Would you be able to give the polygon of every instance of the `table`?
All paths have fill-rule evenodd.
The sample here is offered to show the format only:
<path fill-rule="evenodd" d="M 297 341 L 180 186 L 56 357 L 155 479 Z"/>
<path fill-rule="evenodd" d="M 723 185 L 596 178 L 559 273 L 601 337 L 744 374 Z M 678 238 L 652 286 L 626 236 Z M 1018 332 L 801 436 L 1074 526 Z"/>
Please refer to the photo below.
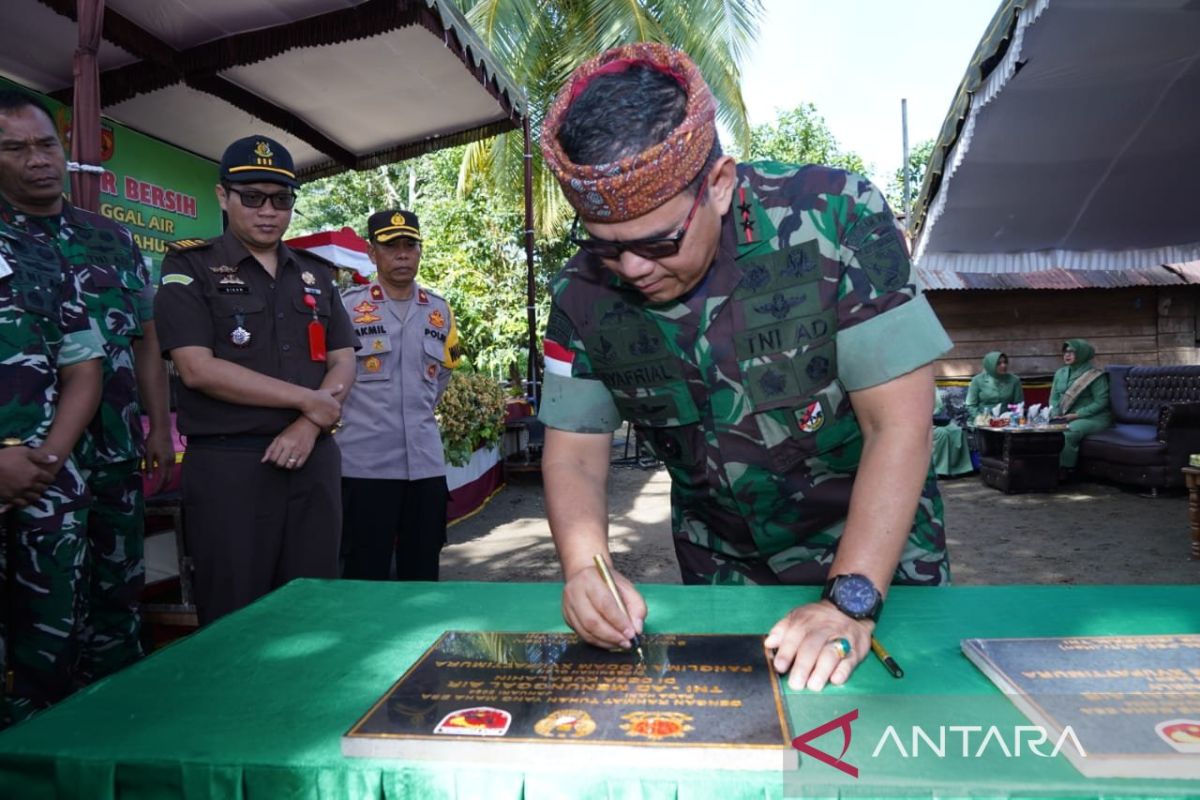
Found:
<path fill-rule="evenodd" d="M 447 629 L 564 630 L 559 616 L 560 584 L 392 583 L 301 580 L 280 590 L 70 698 L 49 711 L 0 735 L 0 798 L 243 798 L 433 799 L 656 798 L 731 800 L 831 795 L 880 796 L 1027 795 L 1128 796 L 1200 794 L 1200 782 L 1084 779 L 1064 757 L 963 759 L 951 749 L 946 758 L 900 758 L 890 748 L 879 757 L 871 755 L 889 725 L 995 725 L 1008 729 L 1029 723 L 960 652 L 959 640 L 970 637 L 1142 634 L 1195 631 L 1200 623 L 1200 586 L 1026 586 L 893 589 L 877 632 L 907 673 L 895 681 L 874 658 L 862 665 L 849 685 L 816 694 L 787 692 L 786 701 L 795 731 L 805 731 L 857 709 L 847 761 L 861 769 L 857 780 L 805 755 L 798 770 L 757 772 L 596 768 L 567 770 L 548 762 L 496 765 L 442 764 L 344 758 L 339 738 L 441 632 Z M 817 598 L 816 587 L 698 587 L 645 585 L 651 631 L 762 633 L 791 605 Z M 812 744 L 837 754 L 841 738 L 836 732 Z"/>
<path fill-rule="evenodd" d="M 981 475 L 984 484 L 1008 493 L 1035 491 L 1054 491 L 1058 485 L 1059 455 L 1063 447 L 1065 426 L 1047 426 L 1043 427 L 1002 428 L 980 427 L 975 428 L 980 449 Z"/>
<path fill-rule="evenodd" d="M 1189 496 L 1189 516 L 1191 540 L 1191 559 L 1200 559 L 1200 468 L 1190 467 L 1182 467 Z"/>

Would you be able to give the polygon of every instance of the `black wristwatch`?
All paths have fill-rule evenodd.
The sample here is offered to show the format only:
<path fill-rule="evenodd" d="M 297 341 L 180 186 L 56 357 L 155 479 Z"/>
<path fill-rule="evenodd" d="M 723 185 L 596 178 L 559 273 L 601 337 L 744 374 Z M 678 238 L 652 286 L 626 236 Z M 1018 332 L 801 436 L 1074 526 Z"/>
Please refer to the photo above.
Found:
<path fill-rule="evenodd" d="M 825 585 L 821 598 L 828 600 L 843 613 L 856 620 L 867 619 L 878 621 L 883 605 L 882 595 L 869 578 L 860 574 L 842 574 L 830 578 Z"/>

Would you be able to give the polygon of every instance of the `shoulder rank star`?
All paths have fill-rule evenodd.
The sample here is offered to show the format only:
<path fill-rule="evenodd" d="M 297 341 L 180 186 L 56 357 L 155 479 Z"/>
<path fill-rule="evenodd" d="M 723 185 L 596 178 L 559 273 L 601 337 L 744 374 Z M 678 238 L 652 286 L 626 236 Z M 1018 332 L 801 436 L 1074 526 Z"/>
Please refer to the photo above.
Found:
<path fill-rule="evenodd" d="M 417 301 L 420 304 L 428 304 L 429 300 L 428 296 L 424 290 L 418 290 Z"/>
<path fill-rule="evenodd" d="M 315 285 L 316 279 L 312 272 L 306 270 L 301 273 L 301 278 L 304 283 L 309 286 Z"/>
<path fill-rule="evenodd" d="M 372 285 L 369 290 L 370 297 L 374 300 L 384 300 L 384 294 L 382 288 L 377 285 Z"/>

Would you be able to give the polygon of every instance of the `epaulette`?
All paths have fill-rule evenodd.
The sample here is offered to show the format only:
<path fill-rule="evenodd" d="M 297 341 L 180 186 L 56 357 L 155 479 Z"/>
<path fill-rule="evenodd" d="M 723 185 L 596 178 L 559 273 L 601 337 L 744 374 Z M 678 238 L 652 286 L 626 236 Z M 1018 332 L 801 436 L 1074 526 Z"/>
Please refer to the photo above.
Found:
<path fill-rule="evenodd" d="M 199 239 L 183 239 L 167 243 L 167 248 L 176 251 L 182 251 L 200 248 L 211 243 L 211 240 Z"/>

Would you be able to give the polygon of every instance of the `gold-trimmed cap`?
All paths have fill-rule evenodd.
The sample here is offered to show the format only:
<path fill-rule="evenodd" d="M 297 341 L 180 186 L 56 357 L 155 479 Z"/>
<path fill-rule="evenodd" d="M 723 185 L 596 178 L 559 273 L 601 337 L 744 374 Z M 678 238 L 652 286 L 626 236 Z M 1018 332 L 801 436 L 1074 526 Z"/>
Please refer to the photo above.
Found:
<path fill-rule="evenodd" d="M 299 187 L 292 156 L 282 144 L 266 136 L 254 135 L 237 140 L 227 147 L 220 162 L 220 178 L 222 182 L 235 183 L 247 183 L 264 182 L 282 184 L 295 188 Z"/>
<path fill-rule="evenodd" d="M 368 218 L 368 238 L 373 241 L 386 242 L 402 237 L 409 238 L 419 242 L 422 240 L 420 233 L 419 222 L 417 215 L 411 211 L 394 209 L 376 212 Z"/>

